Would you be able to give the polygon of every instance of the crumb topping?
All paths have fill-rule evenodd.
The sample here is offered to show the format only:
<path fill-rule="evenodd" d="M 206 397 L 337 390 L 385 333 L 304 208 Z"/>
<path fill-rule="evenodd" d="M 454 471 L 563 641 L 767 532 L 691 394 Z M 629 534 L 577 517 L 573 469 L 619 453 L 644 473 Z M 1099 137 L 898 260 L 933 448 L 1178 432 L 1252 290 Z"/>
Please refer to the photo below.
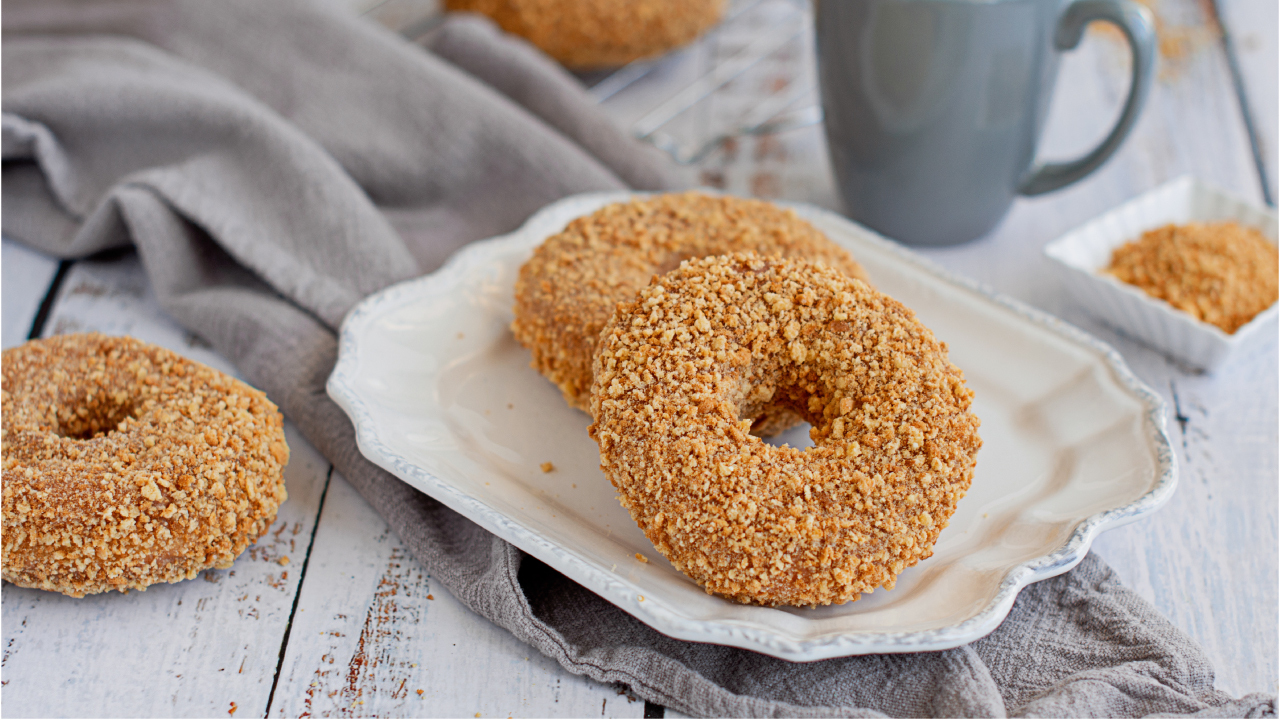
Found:
<path fill-rule="evenodd" d="M 289 457 L 280 413 L 263 393 L 236 379 L 160 347 L 129 338 L 90 333 L 36 340 L 3 352 L 2 506 L 3 528 L 3 578 L 18 585 L 56 591 L 77 597 L 108 590 L 145 589 L 149 584 L 193 578 L 206 567 L 229 567 L 242 550 L 268 529 L 286 495 L 282 471 Z"/>
<path fill-rule="evenodd" d="M 600 447 L 602 468 L 637 524 L 660 552 L 709 592 L 748 604 L 813 606 L 854 600 L 877 587 L 892 588 L 900 571 L 932 555 L 934 544 L 970 485 L 980 441 L 963 373 L 947 360 L 945 346 L 900 303 L 832 269 L 800 260 L 743 253 L 689 261 L 642 289 L 632 301 L 621 304 L 602 333 L 595 365 L 592 436 Z M 811 423 L 815 448 L 773 447 L 748 434 L 754 416 L 781 405 Z"/>
<path fill-rule="evenodd" d="M 691 42 L 719 20 L 724 10 L 726 0 L 445 0 L 445 7 L 451 11 L 466 11 L 482 13 L 493 19 L 504 31 L 522 36 L 564 65 L 577 70 L 620 66 L 634 60 L 655 55 Z"/>
<path fill-rule="evenodd" d="M 619 302 L 630 301 L 651 279 L 677 267 L 683 260 L 744 250 L 773 255 L 805 257 L 838 269 L 852 277 L 865 279 L 865 273 L 851 255 L 793 212 L 766 202 L 688 192 L 610 205 L 570 223 L 563 231 L 547 239 L 522 267 L 516 283 L 513 334 L 533 354 L 532 366 L 559 386 L 570 406 L 589 411 L 593 356 L 600 333 Z M 769 427 L 756 428 L 761 435 L 793 425 L 794 418 L 767 419 Z"/>
<path fill-rule="evenodd" d="M 1137 286 L 1153 297 L 1163 300 L 1198 319 L 1232 333 L 1280 299 L 1280 256 L 1274 243 L 1268 241 L 1258 230 L 1230 222 L 1165 226 L 1145 233 L 1137 240 L 1117 248 L 1113 253 L 1111 263 L 1104 271 L 1124 282 Z"/>

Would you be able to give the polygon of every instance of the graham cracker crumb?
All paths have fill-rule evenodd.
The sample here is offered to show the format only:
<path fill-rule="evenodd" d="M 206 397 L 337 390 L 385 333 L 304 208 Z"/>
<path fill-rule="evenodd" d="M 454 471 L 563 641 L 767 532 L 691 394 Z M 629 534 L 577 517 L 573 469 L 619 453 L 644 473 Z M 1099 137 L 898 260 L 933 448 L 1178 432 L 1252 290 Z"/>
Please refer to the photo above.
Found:
<path fill-rule="evenodd" d="M 851 601 L 878 587 L 892 588 L 899 572 L 931 556 L 934 543 L 970 485 L 980 440 L 962 372 L 948 361 L 945 347 L 902 304 L 835 270 L 802 260 L 740 253 L 685 262 L 620 305 L 602 333 L 595 359 L 591 435 L 599 444 L 602 468 L 640 529 L 675 566 L 712 593 L 745 603 L 812 606 Z M 815 448 L 773 447 L 748 433 L 754 420 L 779 405 L 811 423 Z"/>
<path fill-rule="evenodd" d="M 109 590 L 145 589 L 149 584 L 194 578 L 205 568 L 227 568 L 252 541 L 267 532 L 286 493 L 282 470 L 289 457 L 280 413 L 262 392 L 216 370 L 135 339 L 89 333 L 36 340 L 3 352 L 3 578 L 17 585 L 55 591 L 77 597 Z M 211 570 L 205 576 L 211 583 L 219 580 Z"/>
<path fill-rule="evenodd" d="M 601 331 L 619 303 L 629 301 L 656 276 L 674 269 L 684 260 L 739 251 L 806 258 L 824 263 L 854 278 L 865 279 L 865 272 L 849 253 L 795 213 L 767 202 L 692 192 L 663 195 L 606 206 L 592 214 L 573 220 L 563 231 L 547 239 L 520 269 L 515 288 L 514 320 L 511 328 L 518 341 L 532 352 L 532 366 L 558 386 L 570 406 L 589 411 L 593 358 Z M 781 431 L 799 420 L 791 415 L 766 419 L 757 430 L 763 435 Z"/>
<path fill-rule="evenodd" d="M 1204 322 L 1217 326 L 1227 333 L 1233 333 L 1280 298 L 1280 257 L 1275 244 L 1267 240 L 1258 230 L 1230 222 L 1169 225 L 1144 233 L 1139 239 L 1115 249 L 1110 265 L 1103 271 L 1122 281 L 1133 285 Z"/>
<path fill-rule="evenodd" d="M 521 36 L 567 67 L 578 70 L 617 67 L 638 59 L 653 56 L 689 43 L 719 21 L 726 5 L 726 0 L 575 0 L 571 1 L 487 0 L 445 0 L 445 8 L 451 11 L 466 11 L 483 13 L 493 19 L 504 31 Z"/>

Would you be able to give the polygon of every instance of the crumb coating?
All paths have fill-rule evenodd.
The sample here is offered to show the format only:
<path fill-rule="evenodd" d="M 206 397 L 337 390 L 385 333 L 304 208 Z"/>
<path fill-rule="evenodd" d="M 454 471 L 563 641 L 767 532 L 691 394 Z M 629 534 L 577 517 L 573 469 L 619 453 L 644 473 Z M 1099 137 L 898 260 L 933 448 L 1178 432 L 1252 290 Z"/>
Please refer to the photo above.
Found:
<path fill-rule="evenodd" d="M 947 360 L 946 347 L 902 304 L 839 272 L 799 260 L 742 253 L 690 261 L 644 288 L 633 301 L 620 305 L 603 333 L 596 361 L 591 434 L 600 446 L 602 468 L 635 521 L 660 552 L 707 591 L 742 603 L 809 606 L 849 602 L 878 587 L 893 588 L 898 573 L 926 558 L 971 482 L 980 439 L 963 373 Z M 786 406 L 811 423 L 815 448 L 773 447 L 748 434 L 754 416 L 775 405 Z"/>
<path fill-rule="evenodd" d="M 89 333 L 38 340 L 3 351 L 3 478 L 3 578 L 17 585 L 55 591 L 77 597 L 109 590 L 145 589 L 149 584 L 193 578 L 206 567 L 229 567 L 246 546 L 267 531 L 286 495 L 282 472 L 289 456 L 280 413 L 263 393 L 234 378 L 162 348 L 133 339 Z"/>
<path fill-rule="evenodd" d="M 532 366 L 558 386 L 571 407 L 590 410 L 593 358 L 600 332 L 620 302 L 629 301 L 656 276 L 672 270 L 686 259 L 744 251 L 807 258 L 822 262 L 853 277 L 865 279 L 864 271 L 851 255 L 795 213 L 767 202 L 689 192 L 609 205 L 570 223 L 563 231 L 547 239 L 521 268 L 516 282 L 513 332 L 518 341 L 532 352 Z M 794 423 L 788 418 L 769 419 L 768 427 L 757 427 L 757 432 L 765 435 Z"/>
<path fill-rule="evenodd" d="M 1165 226 L 1145 233 L 1138 239 L 1114 250 L 1110 266 L 1104 271 L 1187 313 L 1228 333 L 1233 333 L 1280 298 L 1280 255 L 1275 244 L 1267 240 L 1258 230 L 1230 222 Z"/>
<path fill-rule="evenodd" d="M 616 67 L 638 59 L 654 56 L 691 42 L 720 20 L 726 4 L 725 0 L 445 0 L 446 10 L 482 13 L 493 19 L 504 31 L 521 36 L 567 67 L 580 70 Z"/>

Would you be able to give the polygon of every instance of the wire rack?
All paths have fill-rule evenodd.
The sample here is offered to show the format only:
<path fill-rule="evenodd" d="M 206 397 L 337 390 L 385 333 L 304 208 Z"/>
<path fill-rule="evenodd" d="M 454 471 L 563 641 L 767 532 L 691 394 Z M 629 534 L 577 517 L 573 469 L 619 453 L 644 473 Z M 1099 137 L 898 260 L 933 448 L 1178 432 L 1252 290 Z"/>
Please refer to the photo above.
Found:
<path fill-rule="evenodd" d="M 738 138 L 773 134 L 818 124 L 822 119 L 813 64 L 812 9 L 809 0 L 731 0 L 723 20 L 692 44 L 655 59 L 639 60 L 612 71 L 579 74 L 597 101 L 634 136 L 661 149 L 682 165 L 696 165 Z M 393 29 L 409 39 L 417 39 L 435 27 L 443 18 L 438 0 L 342 0 L 354 3 L 353 9 Z"/>
<path fill-rule="evenodd" d="M 626 104 L 626 94 L 636 94 L 641 100 L 630 103 L 633 116 L 628 125 L 633 135 L 667 152 L 678 164 L 695 165 L 730 141 L 743 136 L 772 134 L 821 123 L 822 114 L 817 92 L 813 58 L 812 8 L 808 0 L 742 0 L 732 3 L 723 21 L 691 46 L 656 59 L 636 61 L 601 77 L 584 77 L 597 101 L 603 104 Z M 656 95 L 643 87 L 647 81 L 662 89 Z M 678 84 L 672 76 L 683 76 Z"/>

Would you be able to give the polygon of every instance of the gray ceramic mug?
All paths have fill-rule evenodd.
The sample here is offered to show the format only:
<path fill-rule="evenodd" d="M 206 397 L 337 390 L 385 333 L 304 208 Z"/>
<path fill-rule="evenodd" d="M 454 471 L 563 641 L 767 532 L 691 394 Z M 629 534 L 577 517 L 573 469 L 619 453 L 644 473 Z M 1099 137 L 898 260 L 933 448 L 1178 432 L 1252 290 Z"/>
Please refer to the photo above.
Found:
<path fill-rule="evenodd" d="M 1017 195 L 1035 195 L 1066 186 L 1092 172 L 1116 150 L 1134 123 L 1149 91 L 1153 73 L 1155 41 L 1151 15 L 1144 7 L 1127 0 L 816 0 L 818 67 L 828 145 L 847 215 L 894 239 L 917 245 L 948 245 L 967 241 L 985 234 L 1002 218 Z M 1098 147 L 1072 163 L 1035 164 L 1035 150 L 1044 126 L 1061 53 L 1079 44 L 1086 26 L 1095 19 L 1116 24 L 1127 38 L 1133 55 L 1131 87 L 1119 120 Z"/>

